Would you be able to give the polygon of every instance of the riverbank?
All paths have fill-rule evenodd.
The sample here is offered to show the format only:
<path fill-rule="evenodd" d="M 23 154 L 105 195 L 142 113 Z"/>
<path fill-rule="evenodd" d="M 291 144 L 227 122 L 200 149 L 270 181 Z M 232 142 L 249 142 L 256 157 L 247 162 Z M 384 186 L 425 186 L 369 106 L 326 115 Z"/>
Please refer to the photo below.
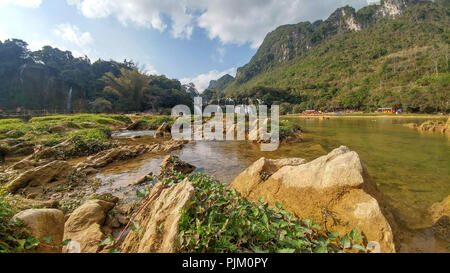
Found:
<path fill-rule="evenodd" d="M 285 117 L 308 118 L 315 118 L 319 119 L 328 118 L 384 118 L 405 119 L 446 119 L 450 117 L 450 115 L 445 115 L 413 114 L 398 114 L 400 115 L 392 114 L 384 114 L 364 113 L 362 114 L 330 114 L 314 115 L 292 114 L 286 115 Z"/>

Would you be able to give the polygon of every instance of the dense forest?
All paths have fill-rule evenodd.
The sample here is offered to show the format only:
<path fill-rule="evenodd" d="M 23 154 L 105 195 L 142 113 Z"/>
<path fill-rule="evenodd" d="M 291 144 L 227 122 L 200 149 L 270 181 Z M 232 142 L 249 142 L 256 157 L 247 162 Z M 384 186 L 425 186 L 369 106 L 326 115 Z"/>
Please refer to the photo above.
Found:
<path fill-rule="evenodd" d="M 346 109 L 371 111 L 379 107 L 388 107 L 401 108 L 410 112 L 450 112 L 450 67 L 448 62 L 450 37 L 450 0 L 430 1 L 384 0 L 381 4 L 368 6 L 356 12 L 352 7 L 340 8 L 325 21 L 283 26 L 268 34 L 260 48 L 249 64 L 239 69 L 235 80 L 229 84 L 219 96 L 232 98 L 236 101 L 245 101 L 249 98 L 262 100 L 266 103 L 279 103 L 283 113 L 297 113 L 307 109 L 325 110 L 332 111 Z"/>
<path fill-rule="evenodd" d="M 123 112 L 144 111 L 169 113 L 172 106 L 179 104 L 191 104 L 191 96 L 198 94 L 193 85 L 183 85 L 177 80 L 169 79 L 164 76 L 148 75 L 141 72 L 136 64 L 126 60 L 122 62 L 99 60 L 93 63 L 86 57 L 82 58 L 75 58 L 70 51 L 64 51 L 47 46 L 38 51 L 29 51 L 26 42 L 18 39 L 10 39 L 0 43 L 0 108 L 3 112 L 14 111 L 19 107 L 22 113 L 27 110 L 36 110 L 62 113 L 67 112 Z"/>

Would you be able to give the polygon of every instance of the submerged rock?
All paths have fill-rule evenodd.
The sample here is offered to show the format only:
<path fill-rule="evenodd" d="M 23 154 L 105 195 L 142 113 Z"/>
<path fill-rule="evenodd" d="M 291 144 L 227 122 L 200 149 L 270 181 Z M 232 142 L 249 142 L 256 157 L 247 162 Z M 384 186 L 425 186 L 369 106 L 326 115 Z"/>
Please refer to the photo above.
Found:
<path fill-rule="evenodd" d="M 187 178 L 183 181 L 166 189 L 162 189 L 163 184 L 159 183 L 155 185 L 150 193 L 150 196 L 159 193 L 147 207 L 136 217 L 136 221 L 139 222 L 140 228 L 135 231 L 130 231 L 124 240 L 121 246 L 121 253 L 171 253 L 175 252 L 175 242 L 179 232 L 179 222 L 181 215 L 181 211 L 189 207 L 191 198 L 195 192 L 193 186 Z"/>
<path fill-rule="evenodd" d="M 278 201 L 289 211 L 303 219 L 313 219 L 325 230 L 331 232 L 348 233 L 356 226 L 366 237 L 368 241 L 375 241 L 380 244 L 382 252 L 395 252 L 393 233 L 390 225 L 384 215 L 383 197 L 369 177 L 357 153 L 350 150 L 346 147 L 342 146 L 328 154 L 306 164 L 296 159 L 293 164 L 280 164 L 280 168 L 264 176 L 265 180 L 261 178 L 261 171 L 265 161 L 260 159 L 237 177 L 230 186 L 238 191 L 251 201 L 255 201 L 262 197 L 272 206 Z"/>
<path fill-rule="evenodd" d="M 419 126 L 418 128 L 420 131 L 429 132 L 439 132 L 443 134 L 450 134 L 450 119 L 448 119 L 447 122 L 430 120 L 426 121 Z"/>
<path fill-rule="evenodd" d="M 29 209 L 20 212 L 14 216 L 11 220 L 14 223 L 19 220 L 23 223 L 23 227 L 29 230 L 31 234 L 42 242 L 42 238 L 45 237 L 51 236 L 50 243 L 41 243 L 36 250 L 39 253 L 54 253 L 61 252 L 60 246 L 63 238 L 65 217 L 62 211 L 55 209 Z M 53 248 L 51 244 L 55 245 Z"/>
<path fill-rule="evenodd" d="M 435 234 L 445 240 L 450 242 L 450 196 L 447 196 L 442 202 L 436 203 L 431 206 L 430 211 L 431 217 L 433 224 L 432 228 Z"/>
<path fill-rule="evenodd" d="M 91 200 L 88 200 L 73 212 L 65 223 L 64 232 L 64 240 L 70 239 L 71 240 L 68 246 L 63 249 L 63 252 L 95 253 L 99 251 L 101 246 L 100 245 L 101 241 L 106 237 L 102 231 L 102 227 L 104 223 L 108 212 L 113 208 L 115 204 L 111 202 L 95 199 Z"/>

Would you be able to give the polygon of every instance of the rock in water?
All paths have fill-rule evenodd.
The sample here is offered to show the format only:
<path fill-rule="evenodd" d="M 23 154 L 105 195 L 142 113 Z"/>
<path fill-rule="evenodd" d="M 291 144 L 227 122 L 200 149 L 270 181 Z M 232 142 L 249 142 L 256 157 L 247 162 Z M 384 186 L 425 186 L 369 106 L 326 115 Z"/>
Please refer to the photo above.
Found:
<path fill-rule="evenodd" d="M 430 209 L 430 212 L 433 223 L 432 229 L 436 235 L 447 241 L 450 241 L 450 196 L 447 196 L 442 202 L 433 204 Z"/>
<path fill-rule="evenodd" d="M 70 239 L 71 240 L 68 246 L 63 249 L 63 252 L 97 253 L 100 249 L 100 243 L 105 237 L 101 228 L 105 221 L 107 212 L 114 207 L 114 203 L 95 199 L 86 201 L 83 205 L 76 209 L 70 216 L 65 224 L 64 236 L 64 240 Z"/>
<path fill-rule="evenodd" d="M 20 212 L 13 217 L 11 221 L 14 223 L 19 219 L 23 224 L 23 226 L 31 232 L 31 234 L 42 242 L 42 238 L 45 237 L 51 236 L 50 243 L 48 244 L 41 244 L 38 246 L 36 251 L 39 253 L 56 253 L 61 252 L 60 246 L 63 238 L 65 217 L 62 211 L 55 209 L 29 209 Z M 52 248 L 51 244 L 56 245 Z"/>
<path fill-rule="evenodd" d="M 236 178 L 230 186 L 237 190 L 251 201 L 255 201 L 262 197 L 272 206 L 278 201 L 289 211 L 302 219 L 314 219 L 323 229 L 331 232 L 348 233 L 355 227 L 366 236 L 367 240 L 379 242 L 382 252 L 395 252 L 393 233 L 390 225 L 384 216 L 383 197 L 369 177 L 357 153 L 350 150 L 346 147 L 342 146 L 327 155 L 305 164 L 297 160 L 292 164 L 281 164 L 275 165 L 278 169 L 265 175 L 265 181 L 261 177 L 261 171 L 265 161 L 261 159 L 256 162 Z"/>
<path fill-rule="evenodd" d="M 183 174 L 188 174 L 192 172 L 196 169 L 196 167 L 190 164 L 179 159 L 177 156 L 168 155 L 166 156 L 165 156 L 161 164 L 161 169 L 166 171 L 173 170 L 179 172 Z"/>
<path fill-rule="evenodd" d="M 164 122 L 155 132 L 154 137 L 157 138 L 162 138 L 171 137 L 171 127 L 168 123 Z"/>
<path fill-rule="evenodd" d="M 150 197 L 160 191 L 160 194 L 136 217 L 136 221 L 139 222 L 140 228 L 135 231 L 130 231 L 122 244 L 121 249 L 121 253 L 171 253 L 175 252 L 175 241 L 179 232 L 179 223 L 182 209 L 187 209 L 190 204 L 190 200 L 194 193 L 194 189 L 189 179 L 185 180 L 166 189 L 161 190 L 162 184 L 160 183 L 156 184 L 150 193 Z"/>

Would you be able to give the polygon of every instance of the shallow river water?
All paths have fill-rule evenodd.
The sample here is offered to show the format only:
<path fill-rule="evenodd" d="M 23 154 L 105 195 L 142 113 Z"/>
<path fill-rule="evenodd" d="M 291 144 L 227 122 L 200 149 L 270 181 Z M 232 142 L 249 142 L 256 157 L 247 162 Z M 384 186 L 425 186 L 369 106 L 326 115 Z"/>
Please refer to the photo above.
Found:
<path fill-rule="evenodd" d="M 401 249 L 405 251 L 445 251 L 446 243 L 434 238 L 432 231 L 426 228 L 429 224 L 429 216 L 427 211 L 432 204 L 441 201 L 450 194 L 450 139 L 439 133 L 424 133 L 402 126 L 403 123 L 420 122 L 424 120 L 386 118 L 382 119 L 360 118 L 335 118 L 323 120 L 313 118 L 309 119 L 293 117 L 289 119 L 298 123 L 305 132 L 302 143 L 283 145 L 275 152 L 261 152 L 258 146 L 247 142 L 206 142 L 202 141 L 186 145 L 182 150 L 172 152 L 183 160 L 197 166 L 197 170 L 211 175 L 226 184 L 231 183 L 234 178 L 260 157 L 274 158 L 297 157 L 311 160 L 328 153 L 341 145 L 347 146 L 358 153 L 368 169 L 370 175 L 387 198 L 388 206 L 401 226 L 408 231 L 407 239 Z M 109 186 L 102 186 L 105 191 L 109 188 L 123 189 L 133 180 L 151 171 L 156 174 L 164 155 L 145 155 L 130 161 L 112 164 L 106 168 L 97 176 Z M 139 142 L 151 141 L 149 136 L 140 137 Z"/>

